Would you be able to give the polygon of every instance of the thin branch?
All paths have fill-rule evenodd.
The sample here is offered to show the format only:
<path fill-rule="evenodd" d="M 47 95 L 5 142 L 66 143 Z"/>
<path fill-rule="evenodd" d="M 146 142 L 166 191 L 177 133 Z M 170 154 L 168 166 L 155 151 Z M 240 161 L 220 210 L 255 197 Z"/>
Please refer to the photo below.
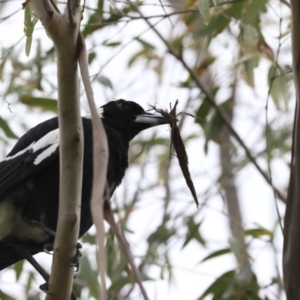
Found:
<path fill-rule="evenodd" d="M 16 10 L 8 15 L 4 17 L 0 18 L 0 23 L 1 23 L 6 20 L 8 19 L 22 10 L 22 8 L 20 8 Z"/>
<path fill-rule="evenodd" d="M 93 183 L 91 203 L 91 210 L 94 223 L 96 227 L 96 236 L 99 249 L 98 262 L 98 266 L 100 274 L 101 286 L 101 299 L 107 299 L 106 293 L 106 284 L 105 280 L 106 266 L 105 237 L 103 206 L 104 200 L 103 198 L 106 181 L 107 168 L 108 164 L 108 157 L 109 153 L 106 133 L 100 118 L 99 118 L 93 95 L 93 93 L 89 77 L 86 48 L 82 34 L 80 34 L 83 47 L 82 48 L 79 59 L 79 63 L 89 105 L 91 113 L 93 130 Z"/>
<path fill-rule="evenodd" d="M 287 6 L 287 7 L 291 8 L 291 4 L 286 0 L 281 0 L 279 1 Z"/>
<path fill-rule="evenodd" d="M 140 288 L 141 292 L 143 296 L 144 300 L 150 300 L 142 283 L 140 273 L 134 262 L 134 261 L 133 257 L 128 246 L 128 244 L 125 238 L 121 233 L 115 221 L 114 216 L 109 203 L 108 201 L 105 202 L 104 211 L 105 219 L 109 224 L 118 241 L 119 245 L 122 250 L 123 253 L 127 259 L 129 264 L 130 265 L 135 279 Z"/>
<path fill-rule="evenodd" d="M 97 79 L 97 78 L 99 75 L 110 62 L 122 51 L 128 46 L 135 40 L 151 29 L 151 27 L 149 27 L 142 31 L 141 33 L 134 37 L 125 44 L 115 53 L 104 63 L 96 74 L 92 75 L 92 82 Z M 162 21 L 162 20 L 163 19 L 159 20 L 155 23 L 156 25 Z"/>
<path fill-rule="evenodd" d="M 272 187 L 273 185 L 272 173 L 271 166 L 271 156 L 269 152 L 269 138 L 270 130 L 268 114 L 269 100 L 271 96 L 271 92 L 273 85 L 274 81 L 277 77 L 275 76 L 276 72 L 279 67 L 278 62 L 279 55 L 282 44 L 281 40 L 281 36 L 282 18 L 280 18 L 279 21 L 279 33 L 278 46 L 274 63 L 275 67 L 273 73 L 271 77 L 270 87 L 268 93 L 265 108 L 266 131 L 266 144 L 267 164 L 270 181 L 272 182 Z M 275 207 L 280 228 L 283 235 L 283 225 L 282 225 L 276 193 L 273 186 L 273 190 L 275 205 Z"/>

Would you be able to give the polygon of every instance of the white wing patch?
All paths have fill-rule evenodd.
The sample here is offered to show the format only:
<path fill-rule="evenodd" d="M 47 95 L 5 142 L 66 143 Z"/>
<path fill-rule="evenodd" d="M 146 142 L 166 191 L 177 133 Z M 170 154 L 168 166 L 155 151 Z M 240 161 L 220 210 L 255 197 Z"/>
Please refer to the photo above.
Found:
<path fill-rule="evenodd" d="M 48 157 L 53 153 L 54 153 L 57 148 L 59 145 L 59 143 L 54 143 L 56 144 L 53 144 L 42 152 L 42 153 L 37 156 L 34 161 L 34 164 L 37 165 L 42 162 L 42 161 Z"/>
<path fill-rule="evenodd" d="M 21 155 L 30 149 L 31 149 L 35 142 L 33 142 L 33 143 L 24 149 L 12 156 L 7 157 L 2 161 L 8 161 L 17 157 Z"/>
<path fill-rule="evenodd" d="M 35 158 L 34 163 L 36 165 L 37 165 L 50 155 L 55 152 L 55 151 L 59 145 L 59 129 L 54 129 L 56 130 L 51 131 L 40 139 L 38 141 L 34 142 L 26 148 L 12 156 L 6 157 L 3 161 L 7 161 L 15 158 L 21 155 L 27 151 L 33 153 L 37 151 L 46 147 L 48 147 Z"/>
<path fill-rule="evenodd" d="M 53 144 L 58 144 L 59 142 L 59 129 L 55 129 L 44 136 L 34 144 L 32 148 L 34 153 L 36 151 L 46 147 Z"/>

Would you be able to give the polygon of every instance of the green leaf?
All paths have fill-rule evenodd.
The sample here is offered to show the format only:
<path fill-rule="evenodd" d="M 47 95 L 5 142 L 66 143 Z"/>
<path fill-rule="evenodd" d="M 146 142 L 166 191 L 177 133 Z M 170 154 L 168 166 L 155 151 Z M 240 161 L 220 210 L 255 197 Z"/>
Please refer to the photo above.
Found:
<path fill-rule="evenodd" d="M 232 4 L 229 8 L 223 11 L 223 9 L 218 15 L 212 16 L 210 21 L 208 25 L 203 27 L 198 31 L 195 34 L 196 37 L 211 36 L 215 36 L 222 32 L 229 24 L 231 22 L 231 18 L 238 20 L 241 18 L 244 5 L 244 3 L 242 2 L 239 2 Z"/>
<path fill-rule="evenodd" d="M 104 0 L 98 0 L 98 5 L 97 6 L 99 15 L 102 16 L 103 16 L 103 12 Z"/>
<path fill-rule="evenodd" d="M 109 47 L 115 47 L 121 45 L 121 42 L 109 42 L 111 43 L 104 42 L 103 45 Z"/>
<path fill-rule="evenodd" d="M 186 88 L 190 89 L 194 88 L 198 88 L 195 83 L 193 79 L 189 76 L 188 77 L 185 81 L 181 81 L 175 86 L 182 88 Z"/>
<path fill-rule="evenodd" d="M 33 13 L 32 6 L 31 8 L 31 3 L 27 3 L 24 10 L 24 32 L 27 38 L 26 39 L 25 52 L 27 56 L 29 56 L 32 42 L 32 36 L 34 29 L 35 26 L 38 20 Z"/>
<path fill-rule="evenodd" d="M 244 231 L 244 235 L 247 236 L 251 236 L 255 238 L 258 238 L 264 236 L 268 236 L 272 238 L 273 238 L 274 234 L 275 233 L 265 228 L 261 227 L 259 228 L 249 229 Z"/>
<path fill-rule="evenodd" d="M 35 295 L 28 295 L 26 298 L 26 300 L 40 300 L 40 295 L 37 293 L 33 294 Z"/>
<path fill-rule="evenodd" d="M 228 289 L 230 285 L 232 285 L 234 281 L 235 272 L 234 269 L 223 274 L 212 283 L 204 292 L 198 299 L 199 300 L 205 299 L 204 297 L 209 295 L 212 294 L 215 298 L 212 299 L 222 299 L 220 296 Z"/>
<path fill-rule="evenodd" d="M 142 43 L 143 48 L 149 50 L 154 50 L 155 48 L 155 46 L 154 46 L 148 42 L 147 42 L 144 40 L 140 38 L 135 38 L 141 45 Z"/>
<path fill-rule="evenodd" d="M 243 62 L 244 68 L 244 78 L 247 84 L 253 88 L 254 88 L 254 68 L 257 67 L 257 59 L 255 58 L 251 58 Z"/>
<path fill-rule="evenodd" d="M 86 26 L 82 31 L 83 36 L 86 37 L 91 34 L 95 31 L 105 26 L 103 25 L 102 24 L 102 20 L 103 18 L 102 13 L 96 12 L 90 16 Z"/>
<path fill-rule="evenodd" d="M 209 141 L 213 141 L 217 143 L 221 143 L 221 137 L 220 135 L 223 129 L 225 124 L 223 120 L 215 110 L 214 110 L 209 120 L 202 125 L 206 136 L 206 141 L 204 147 L 205 152 L 207 153 L 208 149 L 208 145 Z M 222 110 L 226 113 L 229 111 L 232 100 L 230 97 L 229 99 L 225 101 L 220 105 L 219 105 Z"/>
<path fill-rule="evenodd" d="M 189 218 L 187 222 L 187 233 L 186 238 L 183 244 L 182 249 L 192 240 L 196 240 L 197 241 L 203 246 L 205 246 L 206 243 L 200 232 L 200 226 L 202 225 L 202 221 L 198 223 L 197 223 L 192 219 L 194 218 Z"/>
<path fill-rule="evenodd" d="M 22 103 L 26 104 L 27 105 L 33 107 L 41 108 L 42 110 L 49 111 L 57 112 L 57 100 L 48 98 L 35 97 L 30 95 L 22 95 L 20 99 Z"/>
<path fill-rule="evenodd" d="M 99 76 L 98 78 L 97 76 L 97 81 L 104 86 L 110 88 L 112 90 L 113 90 L 113 86 L 110 80 L 111 79 L 106 78 L 108 77 L 103 76 Z"/>
<path fill-rule="evenodd" d="M 285 73 L 280 67 L 272 65 L 269 70 L 268 77 L 269 86 L 270 90 L 270 93 L 273 99 L 275 105 L 278 109 L 283 108 L 286 110 L 288 109 L 288 99 L 289 101 L 288 92 L 288 80 Z"/>
<path fill-rule="evenodd" d="M 26 294 L 27 292 L 28 294 L 31 289 L 32 283 L 33 283 L 35 278 L 35 274 L 33 272 L 29 272 L 27 280 L 26 287 L 25 286 L 26 290 Z"/>
<path fill-rule="evenodd" d="M 157 228 L 153 233 L 148 236 L 147 241 L 150 244 L 157 242 L 158 244 L 165 243 L 175 234 L 175 232 L 174 228 L 167 228 L 165 223 L 161 225 L 157 227 Z"/>
<path fill-rule="evenodd" d="M 23 268 L 23 267 L 25 260 L 21 260 L 19 261 L 13 265 L 13 267 L 15 271 L 16 277 L 16 281 L 18 281 L 22 272 Z"/>
<path fill-rule="evenodd" d="M 16 139 L 18 138 L 10 128 L 8 124 L 5 120 L 0 117 L 0 128 L 3 130 L 7 137 L 11 138 Z"/>
<path fill-rule="evenodd" d="M 212 108 L 212 106 L 210 102 L 206 97 L 203 101 L 198 110 L 196 114 L 197 118 L 195 119 L 197 123 L 204 127 L 204 125 L 207 121 L 207 119 Z M 215 97 L 219 89 L 220 88 L 214 88 L 213 90 L 212 88 L 211 94 Z"/>
<path fill-rule="evenodd" d="M 0 79 L 2 82 L 3 78 L 3 73 L 6 61 L 7 61 L 6 57 L 2 57 L 0 60 L 1 64 L 0 62 Z"/>
<path fill-rule="evenodd" d="M 115 280 L 109 288 L 108 291 L 117 291 L 121 290 L 124 286 L 130 283 L 133 284 L 134 282 L 133 278 L 121 276 Z"/>
<path fill-rule="evenodd" d="M 196 122 L 203 126 L 206 123 L 208 115 L 212 107 L 210 103 L 207 99 L 204 99 L 204 100 L 200 106 L 196 114 L 197 118 L 196 117 Z"/>
<path fill-rule="evenodd" d="M 258 46 L 260 39 L 260 35 L 258 31 L 257 27 L 253 26 L 249 24 L 247 24 L 243 26 L 240 37 L 240 42 L 243 53 L 248 53 L 253 55 L 253 57 L 255 53 L 258 52 Z"/>
<path fill-rule="evenodd" d="M 129 60 L 127 64 L 128 67 L 131 67 L 137 60 L 138 59 L 142 57 L 148 57 L 149 59 L 149 50 L 145 49 L 143 49 L 138 51 L 129 59 Z"/>
<path fill-rule="evenodd" d="M 248 5 L 246 12 L 243 16 L 243 22 L 246 23 L 254 23 L 258 22 L 258 18 L 260 13 L 265 13 L 266 11 L 266 1 L 258 0 L 254 0 L 250 1 L 246 4 L 250 3 L 250 5 Z"/>
<path fill-rule="evenodd" d="M 200 13 L 201 14 L 203 18 L 202 19 L 203 24 L 208 25 L 210 20 L 210 15 L 209 0 L 198 0 L 198 4 Z"/>
<path fill-rule="evenodd" d="M 26 56 L 29 56 L 31 48 L 32 42 L 32 36 L 29 36 L 26 38 L 25 51 Z"/>
<path fill-rule="evenodd" d="M 95 235 L 92 235 L 88 233 L 86 234 L 82 237 L 82 241 L 83 243 L 87 243 L 91 245 L 95 245 L 96 244 L 96 240 Z"/>
<path fill-rule="evenodd" d="M 97 12 L 90 16 L 86 26 L 82 31 L 83 36 L 85 37 L 106 26 L 113 25 L 115 25 L 117 21 L 121 19 L 125 16 L 132 10 L 132 6 L 127 6 L 122 9 L 118 11 L 114 8 L 110 8 L 110 16 L 107 18 L 103 18 L 102 9 L 101 12 Z"/>
<path fill-rule="evenodd" d="M 208 260 L 216 257 L 221 256 L 225 254 L 231 253 L 231 249 L 227 248 L 223 248 L 225 249 L 221 249 L 213 252 L 208 255 L 204 258 L 202 259 L 200 263 L 201 263 Z"/>
<path fill-rule="evenodd" d="M 96 53 L 94 52 L 90 52 L 88 55 L 88 64 L 91 64 L 96 57 Z"/>
<path fill-rule="evenodd" d="M 0 299 L 3 300 L 14 300 L 16 299 L 12 297 L 0 290 Z"/>
<path fill-rule="evenodd" d="M 215 112 L 213 112 L 213 114 L 209 121 L 204 125 L 204 127 L 206 138 L 205 147 L 205 151 L 207 154 L 208 148 L 208 144 L 211 140 L 217 143 L 219 143 L 219 139 L 218 139 L 224 126 L 224 122 L 222 118 Z"/>
<path fill-rule="evenodd" d="M 27 3 L 24 10 L 24 22 L 26 23 L 30 23 L 31 21 L 31 11 L 29 3 Z"/>
<path fill-rule="evenodd" d="M 80 272 L 78 276 L 85 282 L 85 286 L 87 286 L 89 290 L 90 296 L 94 297 L 95 299 L 99 299 L 98 284 L 98 279 L 97 281 L 98 276 L 98 272 L 92 268 L 89 259 L 85 256 L 83 256 L 80 260 Z"/>

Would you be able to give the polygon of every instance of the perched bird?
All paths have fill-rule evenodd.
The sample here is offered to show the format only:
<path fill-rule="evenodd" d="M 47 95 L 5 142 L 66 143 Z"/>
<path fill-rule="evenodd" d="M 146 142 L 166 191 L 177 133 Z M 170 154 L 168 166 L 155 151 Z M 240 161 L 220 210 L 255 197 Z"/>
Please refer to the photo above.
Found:
<path fill-rule="evenodd" d="M 58 215 L 59 189 L 59 139 L 58 118 L 56 117 L 44 122 L 31 129 L 21 137 L 8 155 L 0 164 L 0 270 L 5 268 L 24 258 L 33 264 L 42 275 L 43 271 L 31 255 L 44 251 L 45 245 L 53 244 Z M 99 108 L 99 116 L 102 120 L 107 136 L 109 148 L 109 160 L 107 174 L 107 185 L 112 188 L 120 184 L 128 166 L 128 154 L 129 142 L 140 132 L 151 127 L 168 123 L 163 116 L 145 112 L 141 106 L 134 102 L 122 100 L 112 101 Z M 84 155 L 81 210 L 81 219 L 79 237 L 85 234 L 92 225 L 90 206 L 93 172 L 93 150 L 92 125 L 90 117 L 82 117 L 84 136 Z M 43 277 L 47 280 L 47 274 Z"/>

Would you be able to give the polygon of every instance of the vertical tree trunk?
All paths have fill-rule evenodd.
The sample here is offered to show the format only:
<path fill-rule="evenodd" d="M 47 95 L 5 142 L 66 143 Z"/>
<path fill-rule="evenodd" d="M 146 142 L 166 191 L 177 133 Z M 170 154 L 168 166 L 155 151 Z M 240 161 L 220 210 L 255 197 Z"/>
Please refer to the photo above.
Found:
<path fill-rule="evenodd" d="M 225 195 L 225 199 L 228 213 L 229 221 L 229 227 L 232 235 L 238 242 L 241 250 L 246 250 L 246 245 L 245 245 L 242 221 L 242 217 L 240 207 L 237 190 L 235 183 L 235 178 L 233 170 L 234 166 L 231 150 L 232 148 L 232 143 L 230 137 L 230 133 L 226 126 L 222 131 L 221 138 L 222 143 L 220 146 L 220 152 L 219 154 L 222 173 L 220 179 L 220 183 Z M 231 121 L 232 121 L 233 114 L 235 102 L 235 93 L 233 90 L 232 100 L 228 114 Z M 242 264 L 247 260 L 246 255 L 241 255 L 242 260 L 238 263 Z"/>
<path fill-rule="evenodd" d="M 78 70 L 78 53 L 79 49 L 78 38 L 81 15 L 80 1 L 76 0 L 68 0 L 65 11 L 62 15 L 58 10 L 54 2 L 49 0 L 32 0 L 35 12 L 45 28 L 55 47 L 57 56 L 58 84 L 59 125 L 60 145 L 60 175 L 59 208 L 58 221 L 54 245 L 54 252 L 52 270 L 49 283 L 49 293 L 45 299 L 58 300 L 65 300 L 70 299 L 73 284 L 74 268 L 71 267 L 71 262 L 76 252 L 76 246 L 79 233 L 82 177 L 83 157 L 83 132 L 80 111 Z"/>
<path fill-rule="evenodd" d="M 283 261 L 283 268 L 284 282 L 286 294 L 288 300 L 300 300 L 300 217 L 300 124 L 299 119 L 300 67 L 300 21 L 299 17 L 300 13 L 300 4 L 299 0 L 291 0 L 292 18 L 292 43 L 293 65 L 293 71 L 296 93 L 296 107 L 294 124 L 292 152 L 291 169 L 286 211 L 284 223 L 284 238 Z"/>
<path fill-rule="evenodd" d="M 245 262 L 246 258 L 246 253 L 246 246 L 244 236 L 242 217 L 235 180 L 234 171 L 233 173 L 234 164 L 232 158 L 232 150 L 233 146 L 230 137 L 230 133 L 227 127 L 224 127 L 221 136 L 220 155 L 220 159 L 222 174 L 220 179 L 220 183 L 225 195 L 225 199 L 229 218 L 229 226 L 232 236 L 238 241 L 240 248 L 243 252 L 241 256 L 241 261 L 237 262 L 241 265 Z M 233 117 L 235 102 L 235 92 L 236 88 L 235 83 L 232 88 L 232 98 L 229 109 L 228 114 L 231 124 Z"/>

